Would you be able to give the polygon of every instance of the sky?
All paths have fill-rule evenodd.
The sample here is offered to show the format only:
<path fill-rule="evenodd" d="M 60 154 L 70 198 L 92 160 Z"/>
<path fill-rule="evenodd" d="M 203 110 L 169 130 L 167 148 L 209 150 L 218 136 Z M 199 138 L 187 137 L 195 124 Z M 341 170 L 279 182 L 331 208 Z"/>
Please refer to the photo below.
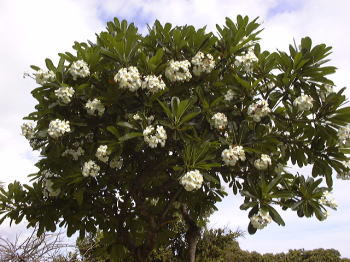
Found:
<path fill-rule="evenodd" d="M 215 24 L 223 24 L 226 16 L 234 19 L 237 14 L 246 15 L 252 18 L 258 17 L 264 30 L 261 34 L 261 47 L 271 51 L 278 50 L 286 50 L 293 41 L 299 42 L 301 37 L 310 36 L 314 43 L 324 43 L 334 47 L 330 62 L 339 69 L 332 78 L 338 87 L 349 86 L 350 58 L 350 28 L 348 24 L 348 10 L 350 10 L 350 0 L 262 0 L 179 0 L 175 1 L 151 0 L 0 0 L 0 71 L 0 162 L 1 166 L 0 181 L 8 183 L 15 179 L 24 182 L 28 181 L 26 176 L 36 170 L 34 164 L 38 158 L 38 153 L 32 152 L 28 142 L 19 134 L 22 117 L 32 112 L 35 102 L 30 93 L 35 86 L 34 81 L 29 78 L 23 78 L 23 72 L 31 72 L 29 65 L 33 64 L 44 67 L 44 59 L 48 57 L 57 62 L 57 53 L 70 50 L 74 41 L 95 40 L 94 34 L 103 30 L 106 22 L 114 17 L 134 22 L 142 32 L 146 33 L 146 24 L 152 24 L 156 18 L 163 23 L 170 22 L 176 25 L 192 24 L 197 27 L 207 25 L 208 30 L 215 30 Z M 281 252 L 299 248 L 311 249 L 318 248 L 336 248 L 345 257 L 350 257 L 350 250 L 348 246 L 350 242 L 350 191 L 350 181 L 335 181 L 333 196 L 339 204 L 338 211 L 333 211 L 326 221 L 320 222 L 315 218 L 301 219 L 291 212 L 282 213 L 287 226 L 281 227 L 273 223 L 253 236 L 247 235 L 239 241 L 243 249 L 261 252 Z M 238 228 L 245 230 L 248 223 L 247 213 L 239 210 L 242 199 L 231 194 L 218 205 L 219 211 L 211 216 L 209 224 L 213 227 L 227 226 L 232 229 Z M 25 231 L 25 223 L 10 228 L 8 224 L 0 225 L 0 236 L 11 238 L 17 233 Z M 307 174 L 310 169 L 306 169 L 302 172 Z"/>

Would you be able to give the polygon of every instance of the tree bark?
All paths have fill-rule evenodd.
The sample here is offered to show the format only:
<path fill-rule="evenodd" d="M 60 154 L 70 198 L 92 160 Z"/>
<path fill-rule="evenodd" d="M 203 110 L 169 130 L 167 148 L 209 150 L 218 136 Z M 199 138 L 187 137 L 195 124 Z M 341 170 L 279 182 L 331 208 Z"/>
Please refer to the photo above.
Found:
<path fill-rule="evenodd" d="M 195 262 L 196 255 L 196 251 L 197 245 L 201 235 L 201 231 L 199 227 L 197 226 L 193 227 L 190 227 L 187 232 L 186 235 L 186 240 L 188 247 L 187 254 L 187 258 L 188 262 Z"/>
<path fill-rule="evenodd" d="M 146 254 L 144 249 L 137 249 L 135 253 L 135 262 L 147 262 L 148 260 L 148 258 L 149 252 L 146 253 L 148 254 Z"/>
<path fill-rule="evenodd" d="M 192 218 L 189 214 L 186 207 L 182 205 L 182 215 L 188 227 L 185 238 L 186 238 L 187 248 L 186 256 L 187 262 L 195 262 L 197 245 L 201 235 L 201 229 Z"/>

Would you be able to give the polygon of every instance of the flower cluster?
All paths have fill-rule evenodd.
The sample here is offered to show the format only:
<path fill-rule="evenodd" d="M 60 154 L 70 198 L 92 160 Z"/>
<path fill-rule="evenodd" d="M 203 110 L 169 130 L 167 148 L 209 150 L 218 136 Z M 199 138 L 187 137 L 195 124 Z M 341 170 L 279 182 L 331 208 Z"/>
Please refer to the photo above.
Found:
<path fill-rule="evenodd" d="M 165 89 L 166 87 L 166 86 L 161 77 L 161 76 L 156 77 L 155 75 L 150 75 L 145 77 L 143 82 L 142 83 L 142 89 L 146 89 L 151 93 L 153 94 Z"/>
<path fill-rule="evenodd" d="M 230 101 L 233 100 L 234 96 L 236 95 L 234 91 L 230 89 L 229 89 L 224 96 L 224 98 L 226 101 Z"/>
<path fill-rule="evenodd" d="M 197 170 L 192 170 L 194 171 L 188 171 L 186 174 L 182 176 L 180 180 L 180 184 L 184 187 L 186 191 L 190 191 L 197 190 L 200 188 L 201 188 L 203 181 L 203 177 L 201 173 Z"/>
<path fill-rule="evenodd" d="M 163 146 L 164 148 L 165 144 L 167 138 L 167 135 L 165 130 L 163 126 L 161 126 L 157 125 L 156 131 L 154 127 L 150 125 L 145 128 L 143 132 L 144 140 L 151 148 L 156 148 L 159 142 L 162 148 Z"/>
<path fill-rule="evenodd" d="M 337 174 L 337 178 L 343 180 L 350 180 L 350 172 L 342 172 L 344 173 L 339 173 Z"/>
<path fill-rule="evenodd" d="M 214 127 L 218 129 L 222 129 L 226 128 L 227 124 L 228 124 L 228 120 L 225 114 L 219 112 L 219 113 L 214 114 L 212 118 Z"/>
<path fill-rule="evenodd" d="M 142 83 L 140 75 L 137 68 L 133 66 L 131 66 L 127 68 L 121 68 L 114 77 L 114 81 L 118 83 L 119 83 L 119 87 L 123 89 L 127 89 L 132 92 L 136 91 L 140 88 Z"/>
<path fill-rule="evenodd" d="M 96 98 L 92 100 L 88 100 L 88 101 L 85 106 L 86 110 L 87 108 L 87 113 L 90 115 L 95 115 L 102 116 L 105 110 L 105 106 L 103 105 L 99 99 Z"/>
<path fill-rule="evenodd" d="M 33 138 L 35 133 L 34 128 L 34 124 L 31 122 L 27 122 L 29 123 L 23 123 L 21 127 L 22 133 L 22 134 L 25 138 L 29 140 Z"/>
<path fill-rule="evenodd" d="M 297 107 L 299 111 L 306 111 L 310 110 L 313 106 L 313 101 L 314 101 L 312 97 L 308 95 L 301 95 L 294 100 L 293 105 Z"/>
<path fill-rule="evenodd" d="M 270 109 L 267 101 L 265 100 L 261 100 L 256 103 L 252 104 L 248 107 L 248 112 L 247 110 L 248 115 L 252 117 L 255 122 L 260 122 L 262 118 L 269 114 L 271 111 L 271 109 Z"/>
<path fill-rule="evenodd" d="M 185 81 L 189 81 L 192 77 L 191 72 L 190 74 L 189 68 L 191 67 L 191 63 L 188 60 L 178 61 L 171 60 L 168 65 L 168 66 L 165 71 L 165 75 L 169 80 L 173 82 L 178 81 L 182 82 Z"/>
<path fill-rule="evenodd" d="M 236 57 L 236 62 L 235 60 L 234 65 L 238 67 L 241 65 L 246 73 L 251 73 L 253 72 L 253 68 L 254 62 L 258 61 L 257 57 L 256 57 L 252 48 L 250 48 L 245 55 Z"/>
<path fill-rule="evenodd" d="M 231 146 L 227 149 L 223 150 L 221 155 L 222 157 L 223 162 L 224 160 L 225 165 L 230 166 L 235 166 L 235 165 L 238 160 L 245 161 L 246 159 L 244 150 L 242 146 Z"/>
<path fill-rule="evenodd" d="M 107 162 L 109 158 L 109 155 L 112 153 L 108 150 L 108 146 L 106 145 L 100 145 L 97 150 L 95 156 L 101 161 L 105 163 L 107 163 Z"/>
<path fill-rule="evenodd" d="M 119 170 L 119 168 L 120 170 L 123 164 L 123 158 L 119 157 L 114 157 L 110 162 L 109 164 L 111 168 Z"/>
<path fill-rule="evenodd" d="M 268 211 L 262 210 L 260 208 L 259 212 L 251 217 L 250 216 L 251 225 L 257 229 L 262 229 L 268 225 L 268 224 L 272 222 L 272 219 Z"/>
<path fill-rule="evenodd" d="M 98 176 L 100 169 L 100 168 L 94 161 L 90 160 L 90 161 L 84 163 L 83 167 L 82 174 L 84 177 L 88 177 L 89 176 L 94 177 Z"/>
<path fill-rule="evenodd" d="M 84 155 L 85 152 L 83 148 L 81 147 L 76 148 L 78 149 L 66 149 L 62 154 L 62 156 L 66 156 L 71 155 L 73 159 L 73 160 L 77 161 L 80 156 Z"/>
<path fill-rule="evenodd" d="M 79 77 L 80 78 L 84 78 L 90 75 L 90 73 L 88 65 L 85 61 L 81 60 L 79 60 L 74 62 L 73 62 L 68 71 L 72 76 L 73 78 L 73 80 L 75 80 Z"/>
<path fill-rule="evenodd" d="M 191 62 L 193 65 L 193 74 L 197 76 L 199 76 L 203 73 L 210 73 L 215 67 L 215 62 L 213 56 L 210 54 L 206 54 L 206 56 L 203 52 L 199 52 L 192 58 Z"/>
<path fill-rule="evenodd" d="M 346 180 L 350 180 L 350 160 L 346 160 L 348 161 L 344 161 L 342 162 L 343 164 L 349 171 L 344 172 L 340 173 L 337 174 L 337 178 L 339 179 Z"/>
<path fill-rule="evenodd" d="M 55 119 L 50 122 L 48 130 L 48 134 L 53 138 L 56 139 L 60 137 L 66 133 L 71 131 L 69 121 L 62 120 L 58 119 Z"/>
<path fill-rule="evenodd" d="M 262 154 L 260 158 L 260 159 L 255 160 L 254 162 L 254 166 L 259 170 L 266 170 L 271 164 L 271 159 L 268 155 L 264 154 Z"/>
<path fill-rule="evenodd" d="M 51 81 L 54 81 L 55 79 L 55 73 L 52 71 L 47 71 L 40 69 L 34 74 L 35 76 L 36 83 L 42 85 L 46 84 Z"/>
<path fill-rule="evenodd" d="M 319 200 L 319 203 L 323 205 L 325 205 L 333 209 L 336 209 L 337 207 L 337 203 L 336 203 L 334 198 L 331 197 L 331 193 L 328 191 L 324 191 L 322 196 Z"/>
<path fill-rule="evenodd" d="M 349 146 L 350 144 L 350 124 L 347 125 L 347 126 L 339 128 L 338 132 L 337 136 L 338 135 L 339 140 L 340 144 L 347 146 Z"/>
<path fill-rule="evenodd" d="M 67 104 L 71 102 L 71 98 L 72 98 L 75 92 L 73 88 L 71 87 L 60 87 L 59 89 L 55 90 L 55 94 L 59 99 L 62 103 Z"/>
<path fill-rule="evenodd" d="M 48 170 L 45 170 L 41 172 L 44 176 L 43 181 L 44 192 L 43 193 L 45 197 L 49 197 L 49 196 L 53 197 L 57 197 L 60 194 L 61 190 L 60 188 L 56 188 L 56 190 L 53 186 L 54 184 L 51 178 L 56 176 L 57 175 Z"/>

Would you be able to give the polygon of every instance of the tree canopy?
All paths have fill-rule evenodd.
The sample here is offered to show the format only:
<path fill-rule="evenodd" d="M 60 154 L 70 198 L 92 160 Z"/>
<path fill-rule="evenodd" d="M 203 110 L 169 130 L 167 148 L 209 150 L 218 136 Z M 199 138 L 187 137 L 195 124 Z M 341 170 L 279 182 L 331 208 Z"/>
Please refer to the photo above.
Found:
<path fill-rule="evenodd" d="M 323 44 L 314 45 L 309 37 L 302 38 L 299 45 L 290 45 L 289 50 L 272 52 L 261 50 L 258 36 L 261 31 L 257 19 L 250 21 L 248 17 L 237 16 L 236 22 L 227 18 L 224 26 L 217 25 L 216 34 L 189 25 L 177 26 L 155 22 L 146 35 L 141 35 L 134 24 L 116 19 L 107 23 L 106 31 L 96 34 L 96 41 L 74 42 L 74 52 L 59 53 L 58 65 L 46 58 L 46 70 L 32 65 L 37 86 L 31 93 L 38 102 L 33 112 L 23 119 L 28 120 L 22 127 L 22 132 L 34 150 L 39 150 L 42 158 L 35 164 L 39 172 L 31 174 L 32 184 L 10 183 L 6 189 L 0 189 L 1 222 L 8 218 L 17 223 L 26 218 L 30 227 L 38 226 L 38 234 L 65 226 L 69 237 L 78 231 L 82 237 L 87 233 L 103 232 L 103 242 L 108 244 L 108 251 L 116 261 L 131 252 L 136 261 L 145 261 L 154 248 L 169 241 L 173 234 L 172 226 L 180 219 L 186 222 L 189 261 L 193 261 L 201 227 L 206 223 L 206 217 L 226 195 L 223 184 L 235 193 L 245 197 L 240 209 L 248 210 L 248 232 L 253 234 L 273 221 L 281 226 L 285 224 L 275 206 L 296 211 L 300 217 L 316 216 L 320 221 L 327 218 L 327 208 L 337 208 L 330 196 L 334 174 L 341 178 L 349 179 L 348 147 L 350 143 L 350 107 L 346 107 L 345 88 L 333 90 L 334 83 L 327 77 L 337 69 L 326 64 L 332 48 Z M 312 174 L 300 174 L 287 167 L 288 164 L 303 166 L 312 165 Z"/>

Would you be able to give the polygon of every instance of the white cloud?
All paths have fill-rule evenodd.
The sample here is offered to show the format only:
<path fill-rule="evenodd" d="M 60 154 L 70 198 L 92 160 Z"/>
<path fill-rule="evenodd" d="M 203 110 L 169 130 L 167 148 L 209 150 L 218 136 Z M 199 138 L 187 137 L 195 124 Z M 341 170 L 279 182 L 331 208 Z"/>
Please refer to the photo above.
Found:
<path fill-rule="evenodd" d="M 0 4 L 0 33 L 3 37 L 0 43 L 0 78 L 1 82 L 0 111 L 0 157 L 2 165 L 0 180 L 8 182 L 14 179 L 26 181 L 26 175 L 34 171 L 33 163 L 37 156 L 30 151 L 30 147 L 20 135 L 21 118 L 32 110 L 35 103 L 29 92 L 35 86 L 34 81 L 22 78 L 23 71 L 28 71 L 30 63 L 43 66 L 45 57 L 55 58 L 58 52 L 69 50 L 74 40 L 83 41 L 94 38 L 94 33 L 100 31 L 103 26 L 101 19 L 116 16 L 141 24 L 140 31 L 145 31 L 145 23 L 152 24 L 155 19 L 179 25 L 192 24 L 199 26 L 208 25 L 208 29 L 214 30 L 216 23 L 223 24 L 225 15 L 233 19 L 237 14 L 248 15 L 252 18 L 259 15 L 265 29 L 262 34 L 262 46 L 270 50 L 278 48 L 286 50 L 295 37 L 297 43 L 302 36 L 311 36 L 315 43 L 325 43 L 334 46 L 334 52 L 331 56 L 332 61 L 339 69 L 333 78 L 340 87 L 349 85 L 347 74 L 350 70 L 350 30 L 347 12 L 350 8 L 350 2 L 346 0 L 338 0 L 331 2 L 324 0 L 286 0 L 180 0 L 176 1 L 156 0 L 103 1 L 93 0 L 30 0 L 2 0 Z M 241 239 L 241 247 L 262 252 L 287 250 L 291 248 L 300 248 L 333 247 L 339 249 L 343 255 L 350 256 L 350 252 L 347 248 L 350 238 L 346 232 L 350 231 L 346 222 L 350 217 L 350 211 L 345 201 L 349 196 L 347 188 L 348 182 L 335 184 L 335 197 L 339 203 L 339 211 L 333 213 L 327 222 L 317 224 L 315 219 L 298 219 L 294 213 L 283 214 L 288 225 L 284 228 L 273 225 L 254 236 Z M 220 210 L 212 216 L 211 223 L 220 226 L 228 224 L 233 228 L 240 227 L 245 229 L 248 221 L 246 213 L 239 210 L 241 198 L 231 196 L 218 205 Z M 0 229 L 0 235 L 11 235 L 10 229 L 3 225 Z"/>
<path fill-rule="evenodd" d="M 16 1 L 6 0 L 0 2 L 0 33 L 2 37 L 0 44 L 0 84 L 1 95 L 0 100 L 0 150 L 1 168 L 0 181 L 8 183 L 16 179 L 22 182 L 28 182 L 27 175 L 36 171 L 34 164 L 38 156 L 35 152 L 32 152 L 28 143 L 21 135 L 20 127 L 22 123 L 22 118 L 33 110 L 35 102 L 30 93 L 35 86 L 35 82 L 30 79 L 23 79 L 23 73 L 30 70 L 29 65 L 34 64 L 44 67 L 44 60 L 47 56 L 57 61 L 57 53 L 70 50 L 74 41 L 83 41 L 94 38 L 94 33 L 101 30 L 102 26 L 95 9 L 76 1 L 63 0 L 57 1 L 35 0 L 31 1 L 21 0 Z M 0 226 L 0 236 L 9 237 L 25 228 L 23 224 L 10 229 L 7 223 Z"/>

